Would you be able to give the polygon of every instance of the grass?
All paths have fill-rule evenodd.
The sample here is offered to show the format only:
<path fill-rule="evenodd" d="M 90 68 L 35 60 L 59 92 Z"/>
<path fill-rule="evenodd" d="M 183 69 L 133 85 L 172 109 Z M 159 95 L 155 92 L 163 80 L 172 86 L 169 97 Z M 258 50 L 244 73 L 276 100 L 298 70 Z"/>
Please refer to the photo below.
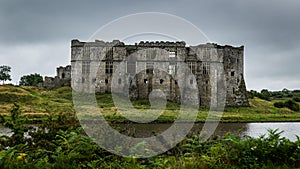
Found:
<path fill-rule="evenodd" d="M 64 113 L 74 113 L 75 111 L 73 106 L 72 93 L 72 89 L 69 87 L 64 87 L 53 90 L 40 89 L 35 87 L 17 87 L 9 85 L 2 85 L 0 88 L 0 115 L 8 115 L 14 103 L 16 103 L 20 106 L 21 116 L 33 119 L 43 119 L 48 116 Z M 279 101 L 279 100 L 266 101 L 255 97 L 254 99 L 249 99 L 250 107 L 226 107 L 223 113 L 216 117 L 221 117 L 221 122 L 247 122 L 296 121 L 300 121 L 300 112 L 295 112 L 285 108 L 277 108 L 273 106 L 274 102 Z M 150 111 L 146 112 L 149 109 L 150 105 L 148 100 L 132 100 L 131 102 L 133 106 L 137 111 L 133 112 L 127 112 L 115 106 L 111 94 L 97 94 L 96 96 L 98 107 L 92 108 L 90 106 L 90 111 L 88 113 L 77 113 L 79 118 L 88 119 L 99 115 L 99 110 L 103 114 L 105 119 L 111 122 L 123 122 L 128 121 L 124 116 L 126 113 L 136 117 L 145 118 L 153 118 Z M 163 123 L 164 122 L 172 122 L 177 118 L 180 108 L 179 104 L 172 102 L 167 102 L 165 109 L 155 122 Z M 200 107 L 196 120 L 198 122 L 204 122 L 207 118 L 209 112 L 208 108 Z M 184 113 L 183 111 L 185 120 L 189 120 L 191 117 L 189 116 L 190 112 L 188 111 Z M 154 113 L 153 115 L 158 115 Z"/>

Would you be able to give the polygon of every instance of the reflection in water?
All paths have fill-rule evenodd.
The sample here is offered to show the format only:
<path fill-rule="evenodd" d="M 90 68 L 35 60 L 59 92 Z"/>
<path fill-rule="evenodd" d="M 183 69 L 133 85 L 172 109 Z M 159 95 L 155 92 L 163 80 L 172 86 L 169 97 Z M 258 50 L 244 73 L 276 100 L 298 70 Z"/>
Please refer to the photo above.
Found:
<path fill-rule="evenodd" d="M 243 134 L 254 137 L 258 137 L 259 136 L 267 133 L 267 129 L 279 129 L 279 131 L 284 131 L 281 135 L 281 137 L 285 137 L 290 139 L 291 141 L 295 141 L 296 139 L 296 135 L 300 136 L 300 123 L 298 122 L 278 122 L 276 123 L 247 123 L 247 129 Z"/>
<path fill-rule="evenodd" d="M 242 137 L 246 135 L 253 137 L 258 137 L 264 134 L 268 134 L 267 129 L 278 129 L 285 132 L 280 135 L 294 141 L 296 140 L 296 135 L 300 136 L 300 122 L 287 122 L 283 123 L 279 122 L 272 122 L 264 123 L 219 123 L 214 135 L 223 136 L 228 132 L 235 135 Z M 147 137 L 159 134 L 163 132 L 169 128 L 173 124 L 114 124 L 114 128 L 122 129 L 124 134 L 128 134 L 134 133 L 134 137 Z M 196 123 L 190 132 L 189 135 L 197 134 L 201 132 L 204 123 Z"/>
<path fill-rule="evenodd" d="M 112 127 L 120 131 L 124 134 L 126 135 L 134 133 L 133 137 L 148 137 L 160 134 L 168 129 L 172 124 L 168 123 L 162 123 L 158 124 L 113 124 L 113 126 Z M 247 129 L 247 123 L 224 123 L 222 124 L 220 123 L 217 128 L 214 134 L 214 135 L 223 136 L 227 133 L 229 132 L 232 134 L 237 134 L 245 132 Z M 192 135 L 200 133 L 204 124 L 202 123 L 196 123 L 191 130 L 188 135 Z"/>
<path fill-rule="evenodd" d="M 300 136 L 300 122 L 269 122 L 267 123 L 220 123 L 215 131 L 214 135 L 223 136 L 229 132 L 232 134 L 238 135 L 242 137 L 246 135 L 253 137 L 258 137 L 264 134 L 267 134 L 267 129 L 278 129 L 285 132 L 281 134 L 282 137 L 286 137 L 292 141 L 296 141 L 296 135 Z M 124 134 L 129 135 L 135 137 L 148 137 L 160 134 L 168 129 L 172 124 L 168 123 L 161 123 L 159 124 L 113 124 L 112 127 Z M 190 132 L 189 135 L 199 134 L 201 131 L 204 123 L 196 123 Z M 0 136 L 5 135 L 11 136 L 12 134 L 11 130 L 0 125 Z"/>

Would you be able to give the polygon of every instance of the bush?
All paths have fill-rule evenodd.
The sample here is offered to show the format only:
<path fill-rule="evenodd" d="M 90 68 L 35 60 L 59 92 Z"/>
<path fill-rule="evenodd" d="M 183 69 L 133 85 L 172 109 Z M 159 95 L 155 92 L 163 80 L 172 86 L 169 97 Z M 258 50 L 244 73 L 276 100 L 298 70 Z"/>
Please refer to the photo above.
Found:
<path fill-rule="evenodd" d="M 299 105 L 293 100 L 289 100 L 284 103 L 285 107 L 289 108 L 291 110 L 295 111 L 299 111 Z"/>
<path fill-rule="evenodd" d="M 275 102 L 274 105 L 274 107 L 281 108 L 285 107 L 285 106 L 284 102 Z"/>
<path fill-rule="evenodd" d="M 276 102 L 274 103 L 274 107 L 281 108 L 285 107 L 290 109 L 291 110 L 295 111 L 299 111 L 300 109 L 298 104 L 293 100 L 288 100 L 284 102 Z"/>
<path fill-rule="evenodd" d="M 294 97 L 293 100 L 297 102 L 300 102 L 300 97 Z"/>

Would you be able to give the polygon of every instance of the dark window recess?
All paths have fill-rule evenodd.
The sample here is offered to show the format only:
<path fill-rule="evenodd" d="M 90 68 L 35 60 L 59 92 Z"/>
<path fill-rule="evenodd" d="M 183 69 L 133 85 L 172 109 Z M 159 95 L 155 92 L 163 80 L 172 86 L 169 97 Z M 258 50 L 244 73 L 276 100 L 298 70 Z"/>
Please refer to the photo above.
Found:
<path fill-rule="evenodd" d="M 190 79 L 190 84 L 193 84 L 193 79 Z"/>
<path fill-rule="evenodd" d="M 106 59 L 108 60 L 112 60 L 113 58 L 113 49 L 111 48 L 107 48 L 106 51 L 107 49 L 106 54 Z"/>
<path fill-rule="evenodd" d="M 112 74 L 113 72 L 113 62 L 106 62 L 106 65 L 105 70 L 106 74 Z"/>
<path fill-rule="evenodd" d="M 235 88 L 232 88 L 232 91 L 234 95 L 235 93 Z"/>
<path fill-rule="evenodd" d="M 231 73 L 231 76 L 234 76 L 235 72 L 233 70 Z"/>
<path fill-rule="evenodd" d="M 85 78 L 83 76 L 82 78 L 82 83 L 86 82 L 85 81 Z"/>
<path fill-rule="evenodd" d="M 175 85 L 178 85 L 178 81 L 176 79 L 175 81 Z"/>
<path fill-rule="evenodd" d="M 148 80 L 146 79 L 144 79 L 144 83 L 147 84 L 148 82 Z"/>
<path fill-rule="evenodd" d="M 62 78 L 65 78 L 65 73 L 62 73 Z"/>
<path fill-rule="evenodd" d="M 131 85 L 132 83 L 132 78 L 130 76 L 128 80 Z"/>
<path fill-rule="evenodd" d="M 192 74 L 196 74 L 196 71 L 197 67 L 195 66 L 197 66 L 196 63 L 197 62 L 188 62 L 189 67 Z"/>
<path fill-rule="evenodd" d="M 108 84 L 108 79 L 105 79 L 105 83 Z"/>
<path fill-rule="evenodd" d="M 202 63 L 202 72 L 204 75 L 208 75 L 210 72 L 210 64 L 206 62 Z"/>
<path fill-rule="evenodd" d="M 127 72 L 131 75 L 135 75 L 136 73 L 136 62 L 134 60 L 130 60 L 132 61 L 127 62 Z"/>
<path fill-rule="evenodd" d="M 208 81 L 204 82 L 207 84 L 208 84 Z"/>
<path fill-rule="evenodd" d="M 119 86 L 121 83 L 121 79 L 119 77 L 118 82 Z"/>
<path fill-rule="evenodd" d="M 163 84 L 164 80 L 162 79 L 160 79 L 160 84 Z"/>
<path fill-rule="evenodd" d="M 147 62 L 146 65 L 146 73 L 149 74 L 153 74 L 154 64 L 153 62 Z"/>
<path fill-rule="evenodd" d="M 86 75 L 89 74 L 90 70 L 90 62 L 88 61 L 83 61 L 82 64 L 82 74 Z"/>
<path fill-rule="evenodd" d="M 146 73 L 149 74 L 153 74 L 153 69 L 146 69 Z"/>

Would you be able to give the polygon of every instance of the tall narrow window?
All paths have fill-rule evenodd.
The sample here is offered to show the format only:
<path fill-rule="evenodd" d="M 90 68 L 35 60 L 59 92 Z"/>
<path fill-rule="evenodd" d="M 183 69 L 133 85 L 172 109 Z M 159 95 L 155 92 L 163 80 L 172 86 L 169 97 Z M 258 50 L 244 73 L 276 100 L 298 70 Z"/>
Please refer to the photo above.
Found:
<path fill-rule="evenodd" d="M 209 61 L 210 57 L 210 49 L 209 48 L 205 48 L 204 50 L 203 61 Z"/>
<path fill-rule="evenodd" d="M 82 74 L 85 75 L 89 74 L 90 70 L 90 62 L 88 61 L 83 61 L 82 64 Z"/>
<path fill-rule="evenodd" d="M 130 57 L 128 57 L 127 64 L 127 73 L 128 73 L 132 76 L 136 74 L 136 65 L 137 61 L 136 63 L 136 58 L 132 56 Z"/>
<path fill-rule="evenodd" d="M 154 64 L 153 62 L 147 62 L 146 65 L 146 73 L 149 74 L 153 74 Z"/>
<path fill-rule="evenodd" d="M 176 71 L 176 66 L 174 64 L 170 64 L 168 69 L 168 73 L 171 75 L 175 75 Z"/>
<path fill-rule="evenodd" d="M 127 73 L 129 73 L 131 75 L 135 75 L 136 71 L 136 62 L 134 61 L 129 61 L 131 62 L 127 62 Z"/>
<path fill-rule="evenodd" d="M 106 54 L 106 60 L 113 60 L 113 49 L 111 48 L 107 48 L 106 51 L 105 56 Z"/>
<path fill-rule="evenodd" d="M 112 74 L 113 72 L 113 62 L 106 62 L 106 65 L 105 70 L 106 74 Z"/>
<path fill-rule="evenodd" d="M 191 73 L 195 74 L 196 72 L 196 62 L 188 62 L 188 66 L 191 72 Z"/>
<path fill-rule="evenodd" d="M 204 72 L 201 72 L 205 75 L 209 74 L 210 72 L 210 67 L 209 63 L 205 62 L 203 62 L 202 65 L 202 71 Z"/>

